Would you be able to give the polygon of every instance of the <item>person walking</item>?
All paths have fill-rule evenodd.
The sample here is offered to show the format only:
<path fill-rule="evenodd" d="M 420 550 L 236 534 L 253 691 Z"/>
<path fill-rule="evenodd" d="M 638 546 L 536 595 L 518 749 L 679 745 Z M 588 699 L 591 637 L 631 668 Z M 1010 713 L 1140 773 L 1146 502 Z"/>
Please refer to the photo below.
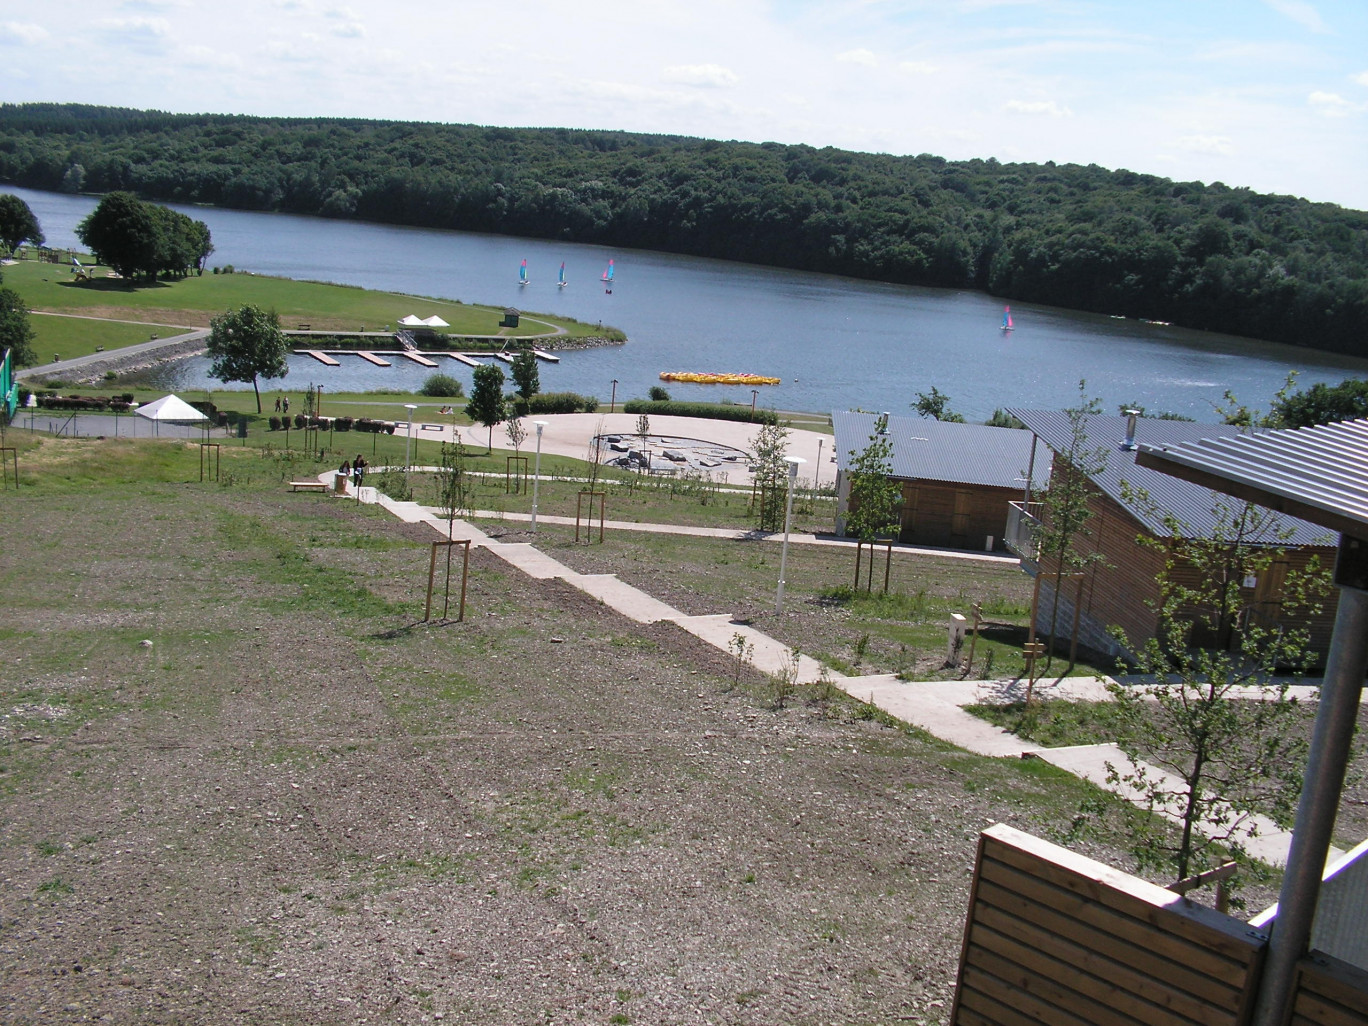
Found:
<path fill-rule="evenodd" d="M 361 486 L 367 464 L 362 455 L 358 453 L 352 464 L 353 482 L 358 491 Z"/>

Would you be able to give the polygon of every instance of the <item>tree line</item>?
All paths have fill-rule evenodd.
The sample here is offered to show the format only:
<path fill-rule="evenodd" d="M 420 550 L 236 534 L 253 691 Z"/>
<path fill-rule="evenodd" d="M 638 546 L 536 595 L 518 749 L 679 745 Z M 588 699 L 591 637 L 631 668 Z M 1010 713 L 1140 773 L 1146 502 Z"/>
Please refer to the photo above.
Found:
<path fill-rule="evenodd" d="M 1155 320 L 1347 353 L 1362 353 L 1368 326 L 1368 213 L 1290 197 L 1088 166 L 904 157 L 772 143 L 721 142 L 675 136 L 563 129 L 516 129 L 357 120 L 171 114 L 80 105 L 0 104 L 0 179 L 34 188 L 97 192 L 124 190 L 155 199 L 642 248 L 904 283 L 984 290 L 1004 298 Z"/>

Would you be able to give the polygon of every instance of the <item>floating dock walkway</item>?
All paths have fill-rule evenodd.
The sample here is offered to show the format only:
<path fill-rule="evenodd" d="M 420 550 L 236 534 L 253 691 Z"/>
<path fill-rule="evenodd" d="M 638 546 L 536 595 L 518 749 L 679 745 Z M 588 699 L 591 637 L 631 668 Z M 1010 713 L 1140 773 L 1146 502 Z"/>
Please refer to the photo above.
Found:
<path fill-rule="evenodd" d="M 363 359 L 379 367 L 388 367 L 392 366 L 391 362 L 382 358 L 371 352 L 367 351 L 358 351 L 357 354 Z"/>
<path fill-rule="evenodd" d="M 340 362 L 323 352 L 314 350 L 303 350 L 305 354 L 312 357 L 327 366 L 335 367 L 340 366 Z"/>

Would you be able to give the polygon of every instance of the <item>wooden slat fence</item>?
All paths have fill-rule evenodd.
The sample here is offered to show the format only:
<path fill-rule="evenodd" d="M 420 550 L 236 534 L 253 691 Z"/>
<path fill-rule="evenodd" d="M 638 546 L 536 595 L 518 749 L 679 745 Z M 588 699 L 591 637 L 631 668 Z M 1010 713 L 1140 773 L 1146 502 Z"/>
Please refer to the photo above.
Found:
<path fill-rule="evenodd" d="M 996 825 L 981 836 L 952 1023 L 962 1026 L 1235 1026 L 1249 1021 L 1266 936 L 1241 921 L 1192 903 L 1178 895 L 1004 825 Z"/>
<path fill-rule="evenodd" d="M 1293 1004 L 1292 1026 L 1368 1026 L 1368 972 L 1319 952 L 1313 953 L 1299 965 L 1298 985 Z"/>

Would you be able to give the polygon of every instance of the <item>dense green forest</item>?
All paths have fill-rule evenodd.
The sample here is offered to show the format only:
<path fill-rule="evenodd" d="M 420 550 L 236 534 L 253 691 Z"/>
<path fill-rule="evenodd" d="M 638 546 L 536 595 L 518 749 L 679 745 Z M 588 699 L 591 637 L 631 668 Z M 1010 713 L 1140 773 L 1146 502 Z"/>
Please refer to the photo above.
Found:
<path fill-rule="evenodd" d="M 130 190 L 148 198 L 615 245 L 751 262 L 903 283 L 982 289 L 1000 297 L 1156 320 L 1368 356 L 1368 213 L 1294 198 L 1087 166 L 890 156 L 771 143 L 756 144 L 602 131 L 523 129 L 332 119 L 285 119 L 222 115 L 180 115 L 75 105 L 0 105 L 0 180 L 34 188 L 88 192 Z"/>

